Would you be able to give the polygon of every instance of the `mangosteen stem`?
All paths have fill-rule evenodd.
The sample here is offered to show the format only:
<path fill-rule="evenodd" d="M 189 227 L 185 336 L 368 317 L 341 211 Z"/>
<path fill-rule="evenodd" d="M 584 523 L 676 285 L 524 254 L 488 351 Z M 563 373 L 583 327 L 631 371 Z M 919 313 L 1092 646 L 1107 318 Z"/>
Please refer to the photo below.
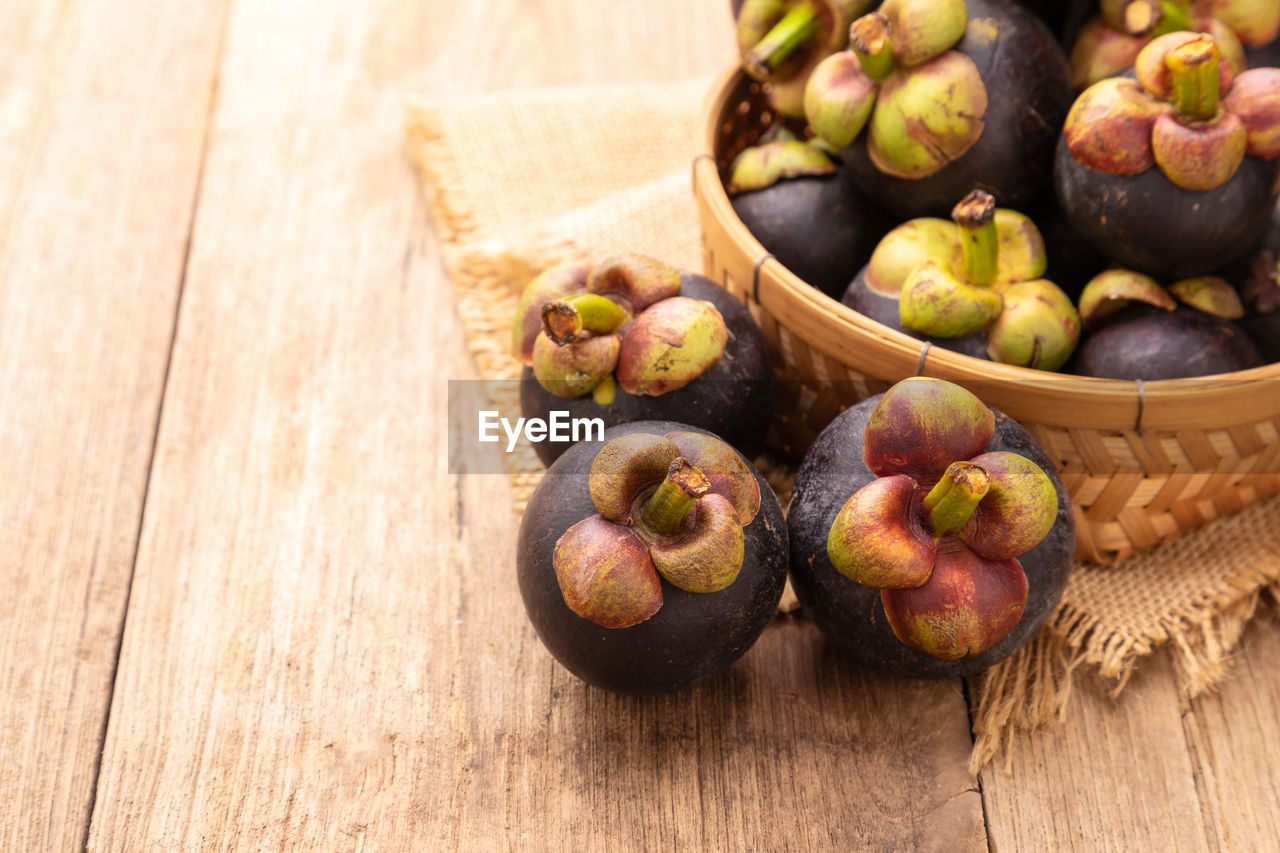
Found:
<path fill-rule="evenodd" d="M 543 306 L 541 316 L 543 332 L 556 344 L 565 345 L 574 342 L 583 330 L 596 334 L 609 334 L 617 330 L 627 319 L 629 313 L 614 301 L 600 294 L 584 293 L 574 295 L 561 300 L 550 302 Z"/>
<path fill-rule="evenodd" d="M 994 221 L 996 206 L 994 196 L 980 190 L 974 190 L 952 209 L 952 219 L 959 228 L 962 253 L 962 277 L 971 284 L 982 286 L 990 286 L 996 280 L 998 259 L 998 235 Z"/>
<path fill-rule="evenodd" d="M 816 8 L 807 0 L 793 6 L 755 46 L 744 57 L 744 63 L 753 76 L 761 78 L 768 77 L 788 56 L 811 40 L 818 32 L 821 24 Z"/>
<path fill-rule="evenodd" d="M 1151 32 L 1159 24 L 1163 17 L 1163 12 L 1159 0 L 1102 0 L 1102 11 L 1105 18 L 1112 26 L 1132 36 L 1143 36 Z"/>
<path fill-rule="evenodd" d="M 990 480 L 985 470 L 972 462 L 962 461 L 950 464 L 942 478 L 924 498 L 924 508 L 927 526 L 933 535 L 940 536 L 957 533 L 961 531 L 989 489 Z"/>
<path fill-rule="evenodd" d="M 666 477 L 654 492 L 644 503 L 641 510 L 641 516 L 645 525 L 658 534 L 663 535 L 674 533 L 684 522 L 697 499 L 709 491 L 709 482 L 700 470 L 683 457 L 679 457 L 671 463 Z"/>
<path fill-rule="evenodd" d="M 893 71 L 896 64 L 891 42 L 891 26 L 887 17 L 879 12 L 875 12 L 857 19 L 850 28 L 850 44 L 864 70 L 871 79 L 878 82 L 888 77 Z"/>
<path fill-rule="evenodd" d="M 1219 106 L 1219 56 L 1213 37 L 1206 35 L 1201 35 L 1170 51 L 1164 60 L 1171 73 L 1176 108 L 1181 118 L 1188 121 L 1204 122 L 1212 120 L 1217 114 Z"/>
<path fill-rule="evenodd" d="M 1192 29 L 1192 18 L 1189 4 L 1175 0 L 1160 0 L 1159 7 L 1160 12 L 1159 17 L 1149 34 L 1154 38 L 1174 32 L 1187 31 Z M 1140 32 L 1133 35 L 1142 35 Z"/>

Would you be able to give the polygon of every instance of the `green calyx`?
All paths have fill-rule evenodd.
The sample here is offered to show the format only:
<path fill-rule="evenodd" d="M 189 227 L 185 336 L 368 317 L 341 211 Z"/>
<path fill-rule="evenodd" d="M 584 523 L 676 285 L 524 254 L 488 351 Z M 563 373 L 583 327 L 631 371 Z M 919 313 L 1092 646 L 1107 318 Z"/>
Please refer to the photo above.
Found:
<path fill-rule="evenodd" d="M 837 149 L 851 144 L 863 130 L 875 105 L 878 86 L 864 70 L 857 57 L 851 51 L 842 51 L 829 56 L 817 65 L 807 81 L 804 94 L 804 115 L 818 139 Z"/>
<path fill-rule="evenodd" d="M 1122 269 L 1112 269 L 1099 274 L 1087 283 L 1079 299 L 1079 313 L 1085 330 L 1093 330 L 1107 317 L 1118 312 L 1133 302 L 1141 302 L 1170 312 L 1177 308 L 1176 302 L 1162 286 L 1148 275 Z"/>
<path fill-rule="evenodd" d="M 1180 302 L 1205 313 L 1224 319 L 1234 320 L 1242 318 L 1245 314 L 1244 306 L 1235 288 L 1225 280 L 1216 276 L 1202 276 L 1178 281 L 1169 286 L 1169 292 Z"/>
<path fill-rule="evenodd" d="M 851 144 L 869 125 L 868 144 L 872 160 L 880 170 L 897 177 L 920 178 L 933 173 L 966 152 L 981 136 L 988 103 L 986 89 L 974 63 L 967 56 L 950 50 L 964 35 L 968 20 L 964 0 L 887 0 L 877 12 L 858 18 L 850 29 L 850 50 L 829 57 L 815 69 L 804 90 L 804 114 L 817 136 L 837 148 Z"/>
<path fill-rule="evenodd" d="M 1001 313 L 1002 298 L 989 287 L 998 278 L 999 238 L 995 222 L 996 207 L 994 198 L 987 192 L 974 191 L 953 208 L 953 220 L 957 229 L 960 249 L 960 263 L 948 269 L 936 261 L 928 261 L 915 269 L 904 284 L 900 296 L 900 314 L 904 326 L 911 330 L 940 337 L 958 337 L 982 330 Z"/>
<path fill-rule="evenodd" d="M 907 329 L 936 337 L 949 338 L 961 337 L 982 330 L 999 315 L 1002 305 L 1001 297 L 989 287 L 971 285 L 938 262 L 930 260 L 924 263 L 909 276 L 902 288 L 899 304 L 902 324 Z"/>
<path fill-rule="evenodd" d="M 985 471 L 979 466 L 967 461 L 958 461 L 949 466 L 943 476 L 924 498 L 923 507 L 927 527 L 933 535 L 938 537 L 961 532 L 989 490 L 990 481 Z"/>
<path fill-rule="evenodd" d="M 988 105 L 987 89 L 976 66 L 965 54 L 948 51 L 906 72 L 894 74 L 882 84 L 869 122 L 867 143 L 870 159 L 881 172 L 904 179 L 919 179 L 931 175 L 962 156 L 978 141 L 984 129 Z"/>
<path fill-rule="evenodd" d="M 767 188 L 780 181 L 798 177 L 820 176 L 834 173 L 836 168 L 829 156 L 814 144 L 795 140 L 779 140 L 745 149 L 734 161 L 726 191 L 732 196 Z"/>

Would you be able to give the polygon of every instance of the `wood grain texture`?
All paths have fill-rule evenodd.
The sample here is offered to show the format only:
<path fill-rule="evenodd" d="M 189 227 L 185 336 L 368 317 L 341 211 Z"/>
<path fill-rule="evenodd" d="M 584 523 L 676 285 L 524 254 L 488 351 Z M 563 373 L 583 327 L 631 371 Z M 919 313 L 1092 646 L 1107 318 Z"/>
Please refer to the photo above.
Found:
<path fill-rule="evenodd" d="M 1274 849 L 1280 841 L 1280 708 L 1280 613 L 1270 607 L 1246 629 L 1231 677 L 1217 693 L 1181 703 L 1182 723 L 1195 769 L 1195 781 L 1206 825 L 1206 840 L 1209 850 L 1246 851 Z"/>
<path fill-rule="evenodd" d="M 0 850 L 80 849 L 84 843 L 102 742 L 201 160 L 224 4 L 219 0 L 199 0 L 182 4 L 140 0 L 124 15 L 117 4 L 80 0 L 55 3 L 6 0 L 0 19 L 0 590 L 0 830 Z"/>
<path fill-rule="evenodd" d="M 965 770 L 970 738 L 958 682 L 906 685 L 859 674 L 828 652 L 811 624 L 781 621 L 731 673 L 683 696 L 634 700 L 584 688 L 549 659 L 526 622 L 513 579 L 515 527 L 505 478 L 446 473 L 446 379 L 472 376 L 416 184 L 401 152 L 401 98 L 407 92 L 512 85 L 677 79 L 718 69 L 732 53 L 724 3 L 604 4 L 575 1 L 436 5 L 384 0 L 368 4 L 320 3 L 296 19 L 285 2 L 236 3 L 229 26 L 215 117 L 90 837 L 92 849 L 220 847 L 617 849 L 621 847 L 979 849 L 985 846 L 979 797 Z"/>
<path fill-rule="evenodd" d="M 1104 682 L 1087 674 L 1079 675 L 1068 708 L 1070 724 L 1016 737 L 1011 747 L 1012 766 L 1008 771 L 1001 767 L 1002 755 L 981 776 L 991 845 L 994 850 L 1130 851 L 1139 850 L 1192 851 L 1206 849 L 1206 825 L 1193 778 L 1196 768 L 1186 746 L 1171 662 L 1164 655 L 1154 657 L 1133 679 L 1118 700 L 1111 700 Z"/>

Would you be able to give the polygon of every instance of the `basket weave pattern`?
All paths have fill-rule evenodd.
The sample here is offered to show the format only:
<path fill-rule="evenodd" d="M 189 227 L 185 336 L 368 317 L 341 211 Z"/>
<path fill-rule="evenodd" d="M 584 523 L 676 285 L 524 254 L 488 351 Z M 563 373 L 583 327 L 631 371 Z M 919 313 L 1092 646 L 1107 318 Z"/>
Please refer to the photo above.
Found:
<path fill-rule="evenodd" d="M 956 381 L 1028 426 L 1057 464 L 1076 511 L 1079 557 L 1107 564 L 1155 547 L 1217 518 L 1236 513 L 1280 490 L 1280 364 L 1213 379 L 1141 383 L 1086 379 L 993 364 L 929 346 L 853 312 L 800 281 L 763 249 L 732 212 L 722 182 L 731 160 L 773 123 L 758 85 L 733 70 L 722 76 L 703 108 L 706 152 L 693 163 L 693 180 L 704 237 L 704 271 L 745 303 L 761 326 L 783 379 L 776 436 L 788 451 L 798 456 L 841 410 L 917 373 Z"/>

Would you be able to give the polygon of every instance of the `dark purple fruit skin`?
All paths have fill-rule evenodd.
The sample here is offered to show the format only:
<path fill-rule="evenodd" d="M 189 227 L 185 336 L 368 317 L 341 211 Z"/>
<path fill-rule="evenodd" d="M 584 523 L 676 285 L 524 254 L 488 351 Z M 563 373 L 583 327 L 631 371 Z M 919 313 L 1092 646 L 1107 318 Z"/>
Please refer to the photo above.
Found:
<path fill-rule="evenodd" d="M 1170 312 L 1147 306 L 1128 307 L 1104 326 L 1087 334 L 1081 344 L 1076 363 L 1076 371 L 1085 376 L 1130 380 L 1139 379 L 1150 381 L 1215 375 L 1261 366 L 1262 358 L 1248 335 L 1234 323 L 1185 306 Z"/>
<path fill-rule="evenodd" d="M 966 35 L 954 49 L 972 58 L 987 88 L 989 107 L 982 136 L 968 152 L 928 177 L 914 181 L 882 174 L 869 159 L 865 134 L 842 151 L 858 188 L 884 208 L 903 217 L 947 216 L 957 201 L 976 188 L 990 192 L 1001 206 L 1022 210 L 1049 185 L 1052 172 L 1052 151 L 1072 101 L 1067 60 L 1052 32 L 1036 15 L 1009 0 L 966 0 L 970 19 L 991 18 L 999 20 L 1002 36 L 993 42 Z"/>
<path fill-rule="evenodd" d="M 866 283 L 866 270 L 865 266 L 849 284 L 841 299 L 843 304 L 873 320 L 922 341 L 928 341 L 935 345 L 983 360 L 989 360 L 986 344 L 986 335 L 981 331 L 957 338 L 942 338 L 925 335 L 908 329 L 902 325 L 899 300 L 887 297 L 870 289 Z"/>
<path fill-rule="evenodd" d="M 608 629 L 576 615 L 566 607 L 551 560 L 555 544 L 568 527 L 596 513 L 587 489 L 587 473 L 603 442 L 583 442 L 566 452 L 546 473 L 529 502 L 520 526 L 517 548 L 517 576 L 526 611 L 542 643 L 561 664 L 588 683 L 616 691 L 643 694 L 675 691 L 724 671 L 750 648 L 775 613 L 786 580 L 786 532 L 781 507 L 766 481 L 755 472 L 762 499 L 759 514 L 745 527 L 745 559 L 738 578 L 726 589 L 710 594 L 688 593 L 662 581 L 663 605 L 652 618 L 626 629 Z M 605 431 L 605 440 L 636 432 L 664 435 L 673 431 L 706 432 L 679 423 L 648 421 L 616 426 Z"/>
<path fill-rule="evenodd" d="M 1253 265 L 1258 253 L 1268 252 L 1267 264 L 1273 264 L 1280 256 L 1280 198 L 1272 209 L 1265 237 L 1253 253 L 1221 273 L 1224 277 L 1235 284 L 1240 293 L 1246 314 L 1238 323 L 1252 339 L 1265 363 L 1280 363 L 1280 310 L 1270 310 L 1268 314 L 1258 310 L 1257 299 L 1250 296 L 1250 289 L 1247 285 L 1249 278 L 1254 274 Z"/>
<path fill-rule="evenodd" d="M 1182 278 L 1211 273 L 1246 254 L 1264 233 L 1276 196 L 1273 188 L 1280 170 L 1280 159 L 1267 162 L 1247 155 L 1236 174 L 1222 186 L 1206 192 L 1188 191 L 1171 184 L 1156 166 L 1136 176 L 1111 175 L 1078 163 L 1063 140 L 1056 155 L 1055 184 L 1059 201 L 1070 222 L 1116 264 L 1157 277 Z"/>
<path fill-rule="evenodd" d="M 701 275 L 682 275 L 682 295 L 711 302 L 723 315 L 730 335 L 724 355 L 699 378 L 685 387 L 656 397 L 631 395 L 618 387 L 613 402 L 604 408 L 589 395 L 566 399 L 548 393 L 537 381 L 529 367 L 522 372 L 520 395 L 522 417 L 547 419 L 549 411 L 568 411 L 571 418 L 601 418 L 606 426 L 644 420 L 680 420 L 717 434 L 751 459 L 761 452 L 770 424 L 774 403 L 774 378 L 765 339 L 746 308 L 729 293 Z M 533 445 L 540 460 L 549 467 L 573 442 L 544 441 Z"/>
<path fill-rule="evenodd" d="M 955 661 L 941 660 L 908 647 L 896 638 L 886 620 L 878 589 L 857 584 L 840 574 L 831 564 L 826 550 L 829 530 L 839 510 L 856 491 L 876 478 L 863 462 L 863 436 L 871 412 L 880 399 L 879 394 L 843 412 L 819 435 L 799 468 L 788 515 L 790 539 L 790 573 L 792 585 L 807 614 L 833 643 L 865 665 L 911 677 L 944 678 L 973 675 L 1009 656 L 1031 638 L 1056 608 L 1073 563 L 1075 543 L 1074 520 L 1069 498 L 1052 462 L 1027 430 L 1003 413 L 995 412 L 996 430 L 986 449 L 1016 452 L 1036 462 L 1049 474 L 1058 492 L 1059 511 L 1054 527 L 1041 543 L 1018 559 L 1027 575 L 1029 590 L 1023 616 L 1011 633 L 985 652 Z"/>
<path fill-rule="evenodd" d="M 1279 38 L 1260 46 L 1255 47 L 1251 46 L 1245 46 L 1246 62 L 1249 68 L 1270 67 L 1280 67 L 1280 38 Z"/>
<path fill-rule="evenodd" d="M 868 261 L 877 244 L 892 225 L 887 216 L 865 198 L 852 184 L 845 169 L 840 167 L 835 174 L 783 180 L 767 188 L 734 196 L 730 202 L 738 216 L 764 248 L 798 277 L 837 300 L 854 273 Z"/>
<path fill-rule="evenodd" d="M 1046 248 L 1047 268 L 1043 277 L 1058 285 L 1073 302 L 1077 302 L 1084 288 L 1090 280 L 1111 266 L 1108 260 L 1079 229 L 1074 226 L 1063 211 L 1054 193 L 1048 193 L 1036 207 L 1027 212 L 1041 233 Z"/>

